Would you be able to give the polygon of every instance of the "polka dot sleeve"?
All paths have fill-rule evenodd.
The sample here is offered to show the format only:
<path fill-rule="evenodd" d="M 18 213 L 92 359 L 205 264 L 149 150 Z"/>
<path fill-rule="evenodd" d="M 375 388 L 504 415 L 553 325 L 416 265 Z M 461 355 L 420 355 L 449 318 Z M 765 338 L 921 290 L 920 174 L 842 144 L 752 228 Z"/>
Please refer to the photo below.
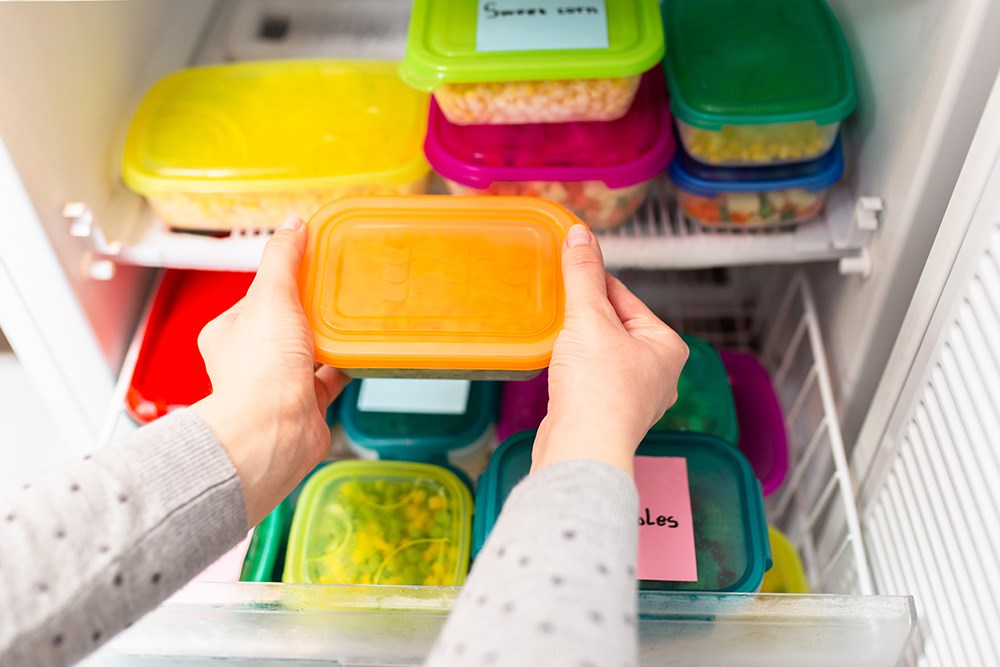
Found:
<path fill-rule="evenodd" d="M 235 468 L 208 426 L 195 413 L 182 409 L 23 488 L 0 491 L 0 665 L 41 667 L 72 664 L 161 602 L 247 534 L 247 520 L 242 490 Z"/>
<path fill-rule="evenodd" d="M 635 576 L 638 536 L 638 497 L 634 484 L 624 473 L 606 464 L 584 461 L 571 461 L 550 466 L 528 477 L 511 493 L 495 527 L 474 566 L 456 605 L 426 663 L 430 667 L 470 665 L 573 667 L 631 666 L 637 664 L 637 585 Z"/>

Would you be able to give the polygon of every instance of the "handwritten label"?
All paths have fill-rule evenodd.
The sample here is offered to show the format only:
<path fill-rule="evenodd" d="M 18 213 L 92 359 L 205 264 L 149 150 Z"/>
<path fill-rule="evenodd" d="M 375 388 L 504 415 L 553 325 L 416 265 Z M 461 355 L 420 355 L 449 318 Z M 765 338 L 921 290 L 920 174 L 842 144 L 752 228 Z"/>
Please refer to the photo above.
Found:
<path fill-rule="evenodd" d="M 357 406 L 359 411 L 391 413 L 462 415 L 467 411 L 471 382 L 467 380 L 384 379 L 365 379 L 361 384 Z"/>
<path fill-rule="evenodd" d="M 692 582 L 698 579 L 691 505 L 686 464 L 686 459 L 678 457 L 652 457 L 636 456 L 635 461 L 635 478 L 640 500 L 639 531 L 639 548 L 637 577 L 642 580 Z"/>
<path fill-rule="evenodd" d="M 477 20 L 476 49 L 482 52 L 501 52 L 539 50 L 587 49 L 609 48 L 605 0 L 587 0 L 576 2 L 568 0 L 480 0 Z"/>

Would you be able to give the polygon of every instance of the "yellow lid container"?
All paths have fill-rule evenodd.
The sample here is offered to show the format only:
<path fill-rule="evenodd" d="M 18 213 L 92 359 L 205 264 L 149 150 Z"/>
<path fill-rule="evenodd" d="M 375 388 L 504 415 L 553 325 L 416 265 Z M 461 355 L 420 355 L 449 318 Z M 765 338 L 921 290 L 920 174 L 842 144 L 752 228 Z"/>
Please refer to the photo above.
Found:
<path fill-rule="evenodd" d="M 565 209 L 549 201 L 525 197 L 416 197 L 353 198 L 336 201 L 319 210 L 308 223 L 309 241 L 299 280 L 303 306 L 314 335 L 316 360 L 360 377 L 457 377 L 495 379 L 530 376 L 547 366 L 564 318 L 564 296 L 560 263 L 562 243 L 569 228 L 580 221 Z"/>
<path fill-rule="evenodd" d="M 186 69 L 163 78 L 147 93 L 133 118 L 126 141 L 122 169 L 123 179 L 132 190 L 148 197 L 155 211 L 171 226 L 197 229 L 274 228 L 292 213 L 306 218 L 325 202 L 347 195 L 419 193 L 425 191 L 429 169 L 422 151 L 429 100 L 427 94 L 415 91 L 399 80 L 395 63 L 375 61 L 308 60 L 237 63 Z"/>
<path fill-rule="evenodd" d="M 453 586 L 463 583 L 469 565 L 472 507 L 472 497 L 464 483 L 452 472 L 430 464 L 386 461 L 339 461 L 323 467 L 306 482 L 297 504 L 289 536 L 283 579 L 287 583 L 412 585 Z"/>
<path fill-rule="evenodd" d="M 808 582 L 801 561 L 794 547 L 785 535 L 773 526 L 769 526 L 769 535 L 773 565 L 771 569 L 765 573 L 761 589 L 761 593 L 809 593 Z"/>

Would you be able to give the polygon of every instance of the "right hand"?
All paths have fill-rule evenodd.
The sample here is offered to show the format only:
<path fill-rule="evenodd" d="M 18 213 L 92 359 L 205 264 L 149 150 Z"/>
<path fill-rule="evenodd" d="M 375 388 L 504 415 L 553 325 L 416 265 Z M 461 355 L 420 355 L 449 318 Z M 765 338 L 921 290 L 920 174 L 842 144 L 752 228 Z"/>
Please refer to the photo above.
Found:
<path fill-rule="evenodd" d="M 533 453 L 533 470 L 565 460 L 596 460 L 609 463 L 632 475 L 634 453 L 642 438 L 676 400 L 678 379 L 689 353 L 682 339 L 655 315 L 616 278 L 607 273 L 596 237 L 583 224 L 570 228 L 561 254 L 566 297 L 565 324 L 555 343 L 549 371 L 549 410 L 539 429 Z"/>

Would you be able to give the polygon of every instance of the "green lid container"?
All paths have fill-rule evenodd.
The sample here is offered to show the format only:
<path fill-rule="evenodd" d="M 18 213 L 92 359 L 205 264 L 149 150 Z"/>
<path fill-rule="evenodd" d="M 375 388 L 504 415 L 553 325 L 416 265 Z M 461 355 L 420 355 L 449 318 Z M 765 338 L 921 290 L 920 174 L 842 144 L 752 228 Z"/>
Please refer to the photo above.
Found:
<path fill-rule="evenodd" d="M 485 381 L 392 379 L 366 379 L 350 383 L 342 395 L 340 419 L 349 443 L 382 459 L 433 462 L 444 462 L 450 453 L 487 444 L 497 418 L 499 394 L 497 383 Z"/>
<path fill-rule="evenodd" d="M 654 426 L 654 430 L 666 430 L 689 431 L 716 435 L 735 446 L 738 445 L 739 433 L 734 397 L 725 367 L 718 352 L 709 344 L 700 338 L 687 334 L 681 334 L 689 349 L 689 357 L 681 373 L 678 384 L 678 400 Z"/>
<path fill-rule="evenodd" d="M 468 488 L 456 475 L 440 467 L 421 463 L 384 461 L 339 461 L 317 471 L 305 485 L 292 522 L 283 578 L 288 583 L 412 585 L 450 586 L 462 584 L 468 569 L 471 533 L 472 499 Z"/>
<path fill-rule="evenodd" d="M 484 51 L 477 50 L 477 14 L 480 3 L 467 0 L 415 0 L 412 8 L 406 54 L 400 68 L 400 75 L 409 86 L 428 91 L 435 90 L 441 83 L 464 83 L 612 78 L 637 75 L 659 64 L 664 52 L 664 41 L 659 6 L 653 0 L 610 0 L 606 2 L 608 48 Z M 509 39 L 515 45 L 521 35 L 514 32 Z"/>
<path fill-rule="evenodd" d="M 254 529 L 240 575 L 240 582 L 279 582 L 287 544 L 288 533 L 295 505 L 290 498 L 286 498 L 270 513 Z"/>
<path fill-rule="evenodd" d="M 834 124 L 849 115 L 856 105 L 856 90 L 849 52 L 838 22 L 824 0 L 668 0 L 663 7 L 667 53 L 664 64 L 671 95 L 671 110 L 678 120 L 700 129 L 719 130 L 726 125 L 764 125 L 810 121 L 820 125 Z"/>
<path fill-rule="evenodd" d="M 640 588 L 644 590 L 703 592 L 750 592 L 758 590 L 771 563 L 767 526 L 761 489 L 746 458 L 735 448 L 716 437 L 704 434 L 673 432 L 650 432 L 636 451 L 638 456 L 668 456 L 686 458 L 693 521 L 698 580 L 694 582 L 640 581 Z M 531 453 L 535 432 L 523 431 L 510 437 L 497 449 L 488 469 L 479 479 L 474 542 L 478 553 L 496 522 L 503 504 L 513 487 L 529 473 L 531 462 Z"/>

